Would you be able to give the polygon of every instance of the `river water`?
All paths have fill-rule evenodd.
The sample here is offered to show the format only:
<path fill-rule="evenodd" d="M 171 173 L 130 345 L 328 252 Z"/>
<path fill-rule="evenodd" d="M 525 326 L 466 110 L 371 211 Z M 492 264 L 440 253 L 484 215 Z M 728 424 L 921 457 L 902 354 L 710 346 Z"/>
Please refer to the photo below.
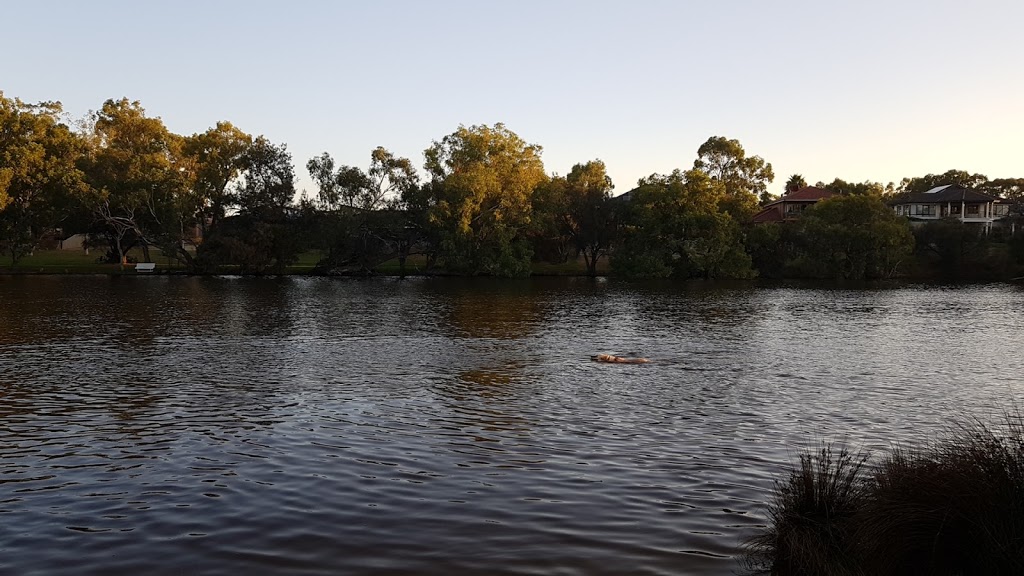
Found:
<path fill-rule="evenodd" d="M 623 283 L 582 279 L 525 280 L 116 277 L 0 277 L 0 574 L 481 574 L 498 575 L 729 574 L 739 569 L 737 546 L 761 527 L 772 486 L 803 449 L 834 438 L 881 453 L 893 442 L 927 442 L 957 418 L 976 416 L 990 422 L 1023 399 L 1024 289 L 1009 285 L 836 289 Z M 589 360 L 597 352 L 647 355 L 650 365 L 607 365 Z"/>

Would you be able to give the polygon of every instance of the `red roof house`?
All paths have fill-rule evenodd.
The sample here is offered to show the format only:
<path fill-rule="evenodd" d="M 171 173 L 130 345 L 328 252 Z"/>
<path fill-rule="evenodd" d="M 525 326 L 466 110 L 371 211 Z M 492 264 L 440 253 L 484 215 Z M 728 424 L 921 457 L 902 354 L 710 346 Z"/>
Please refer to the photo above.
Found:
<path fill-rule="evenodd" d="M 806 186 L 781 197 L 780 199 L 768 204 L 757 214 L 752 219 L 753 223 L 783 222 L 795 220 L 808 207 L 821 200 L 835 196 L 837 193 L 829 190 L 810 186 Z"/>

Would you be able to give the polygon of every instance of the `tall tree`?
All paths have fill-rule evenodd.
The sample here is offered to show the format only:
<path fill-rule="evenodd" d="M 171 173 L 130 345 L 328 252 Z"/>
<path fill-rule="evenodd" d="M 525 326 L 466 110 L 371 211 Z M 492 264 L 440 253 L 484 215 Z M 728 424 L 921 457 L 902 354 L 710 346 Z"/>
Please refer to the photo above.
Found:
<path fill-rule="evenodd" d="M 938 186 L 949 185 L 958 185 L 968 188 L 975 188 L 984 186 L 988 181 L 987 176 L 980 174 L 972 174 L 966 171 L 953 169 L 941 174 L 930 174 L 920 177 L 904 178 L 897 189 L 898 193 L 908 194 L 925 192 Z"/>
<path fill-rule="evenodd" d="M 320 156 L 310 159 L 307 163 L 306 167 L 318 188 L 319 207 L 323 210 L 330 211 L 336 211 L 346 207 L 350 208 L 361 207 L 362 199 L 368 197 L 371 184 L 370 178 L 360 168 L 343 165 L 335 169 L 335 162 L 328 152 L 323 152 Z"/>
<path fill-rule="evenodd" d="M 426 169 L 435 185 L 429 188 L 436 194 L 430 215 L 443 229 L 441 252 L 447 266 L 466 272 L 509 276 L 529 274 L 531 253 L 526 235 L 531 219 L 531 199 L 536 187 L 547 179 L 540 156 L 541 147 L 527 143 L 500 123 L 493 126 L 463 126 L 425 150 Z"/>
<path fill-rule="evenodd" d="M 383 147 L 378 146 L 371 153 L 371 162 L 367 173 L 370 183 L 367 196 L 363 200 L 363 208 L 376 209 L 388 205 L 394 207 L 401 205 L 409 191 L 419 185 L 419 176 L 412 162 L 406 158 L 398 157 Z"/>
<path fill-rule="evenodd" d="M 844 195 L 868 195 L 880 197 L 886 194 L 888 190 L 885 186 L 880 183 L 867 181 L 859 183 L 848 182 L 839 178 L 835 178 L 831 183 L 823 185 L 823 188 Z"/>
<path fill-rule="evenodd" d="M 168 213 L 167 207 L 174 202 L 174 196 L 181 193 L 183 182 L 175 163 L 180 150 L 181 138 L 169 132 L 160 119 L 148 117 L 139 102 L 122 99 L 106 101 L 95 117 L 93 144 L 85 161 L 87 180 L 97 194 L 95 213 L 112 247 L 114 257 L 123 265 L 127 260 L 127 251 L 133 244 L 140 243 L 149 261 L 148 247 L 153 243 L 154 235 L 174 225 L 161 219 Z"/>
<path fill-rule="evenodd" d="M 668 175 L 654 175 L 640 180 L 638 188 L 632 191 L 630 200 L 622 205 L 620 217 L 621 230 L 612 260 L 613 269 L 626 276 L 637 277 L 748 277 L 753 274 L 750 258 L 743 249 L 738 225 L 731 215 L 720 210 L 720 206 L 730 200 L 721 182 L 712 178 L 702 170 L 694 169 L 686 172 L 677 170 Z"/>
<path fill-rule="evenodd" d="M 242 213 L 265 219 L 279 219 L 292 204 L 295 194 L 295 175 L 291 156 L 285 144 L 275 145 L 263 136 L 259 136 L 241 157 L 242 178 L 235 188 L 235 195 L 238 207 Z"/>
<path fill-rule="evenodd" d="M 840 195 L 821 201 L 805 211 L 796 224 L 797 234 L 801 239 L 801 250 L 803 257 L 797 267 L 806 276 L 845 279 L 888 278 L 897 274 L 902 263 L 908 259 L 914 247 L 914 240 L 907 219 L 896 216 L 892 209 L 880 197 L 868 195 Z"/>
<path fill-rule="evenodd" d="M 767 191 L 767 185 L 775 179 L 771 164 L 766 162 L 759 156 L 747 156 L 745 150 L 738 140 L 717 136 L 708 139 L 698 150 L 698 157 L 694 163 L 694 169 L 701 170 L 723 185 L 727 197 L 722 209 L 738 221 L 747 221 L 757 211 L 759 197 Z"/>
<path fill-rule="evenodd" d="M 567 177 L 554 176 L 546 183 L 537 188 L 533 197 L 533 221 L 535 250 L 540 249 L 550 261 L 564 262 L 571 256 L 577 257 L 582 254 L 588 274 L 595 277 L 598 260 L 606 255 L 614 236 L 615 224 L 615 211 L 611 199 L 611 192 L 614 186 L 602 161 L 595 160 L 580 164 L 576 164 Z"/>
<path fill-rule="evenodd" d="M 75 210 L 83 190 L 82 175 L 76 165 L 83 143 L 60 119 L 62 109 L 59 102 L 28 104 L 16 99 L 7 99 L 0 91 L 0 249 L 10 256 L 12 265 L 35 247 L 42 235 L 55 229 Z"/>
<path fill-rule="evenodd" d="M 1024 178 L 998 178 L 985 183 L 980 186 L 980 191 L 995 196 L 1000 197 L 1012 203 L 1016 208 L 1016 212 L 1020 214 L 1024 205 Z"/>
<path fill-rule="evenodd" d="M 413 196 L 413 190 L 418 187 L 418 176 L 414 167 L 408 159 L 397 157 L 385 148 L 379 146 L 371 152 L 370 166 L 367 173 L 356 167 L 342 166 L 336 170 L 333 158 L 327 152 L 307 162 L 307 168 L 318 185 L 320 214 L 318 220 L 328 254 L 319 264 L 322 269 L 337 273 L 368 274 L 383 261 L 397 255 L 403 272 L 406 258 L 416 241 L 416 227 L 407 225 L 412 221 L 406 208 L 406 200 Z"/>
<path fill-rule="evenodd" d="M 369 169 L 365 172 L 359 168 L 343 165 L 335 169 L 335 160 L 326 152 L 309 160 L 306 167 L 319 189 L 319 204 L 324 210 L 333 211 L 346 207 L 373 210 L 400 203 L 403 192 L 418 184 L 418 177 L 415 168 L 408 159 L 398 157 L 383 147 L 377 147 L 372 151 Z"/>
<path fill-rule="evenodd" d="M 241 273 L 283 272 L 287 266 L 295 261 L 306 241 L 307 231 L 294 208 L 295 178 L 291 155 L 284 144 L 276 145 L 261 135 L 256 138 L 243 155 L 241 161 L 242 169 L 232 195 L 238 208 L 238 214 L 224 218 L 217 226 L 211 227 L 209 235 L 200 246 L 197 255 L 197 267 L 211 272 L 225 264 L 236 265 Z"/>
<path fill-rule="evenodd" d="M 595 160 L 580 164 L 576 163 L 560 187 L 563 205 L 559 211 L 558 219 L 561 232 L 570 239 L 577 254 L 583 255 L 588 275 L 596 277 L 598 260 L 606 254 L 613 240 L 615 228 L 614 209 L 611 200 L 611 193 L 614 188 L 611 178 L 607 174 L 605 164 L 600 160 Z"/>
<path fill-rule="evenodd" d="M 215 126 L 202 133 L 185 138 L 182 151 L 188 165 L 194 199 L 200 214 L 199 223 L 204 232 L 211 226 L 214 226 L 225 217 L 227 207 L 232 205 L 231 188 L 244 166 L 244 161 L 249 148 L 252 144 L 252 137 L 228 122 L 218 122 Z"/>

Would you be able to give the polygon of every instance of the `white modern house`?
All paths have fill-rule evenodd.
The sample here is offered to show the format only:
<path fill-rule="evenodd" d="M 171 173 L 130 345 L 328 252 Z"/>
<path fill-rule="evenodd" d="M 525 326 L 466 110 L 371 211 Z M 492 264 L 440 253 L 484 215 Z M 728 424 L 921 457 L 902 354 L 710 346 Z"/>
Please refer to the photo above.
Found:
<path fill-rule="evenodd" d="M 984 226 L 986 231 L 990 230 L 994 222 L 1008 216 L 1010 205 L 1002 199 L 957 185 L 946 185 L 933 188 L 923 193 L 911 194 L 892 203 L 896 214 L 908 217 L 912 223 L 919 223 L 946 218 L 956 218 L 965 223 L 976 223 Z"/>

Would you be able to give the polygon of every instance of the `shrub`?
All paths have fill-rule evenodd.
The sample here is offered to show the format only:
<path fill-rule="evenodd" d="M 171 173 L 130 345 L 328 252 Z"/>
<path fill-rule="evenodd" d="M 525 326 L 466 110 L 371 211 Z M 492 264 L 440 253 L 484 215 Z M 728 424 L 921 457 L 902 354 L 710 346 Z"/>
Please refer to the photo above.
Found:
<path fill-rule="evenodd" d="M 874 575 L 943 574 L 1024 574 L 1024 428 L 1019 414 L 1007 415 L 1005 425 L 996 431 L 976 420 L 953 427 L 945 439 L 925 449 L 896 448 L 868 475 L 865 457 L 851 454 L 847 448 L 824 447 L 816 454 L 801 455 L 799 469 L 792 471 L 787 483 L 778 483 L 768 511 L 770 526 L 747 544 L 747 566 L 752 570 L 769 570 L 774 574 L 869 574 Z"/>
<path fill-rule="evenodd" d="M 858 573 L 849 567 L 854 563 L 851 534 L 855 527 L 857 508 L 861 505 L 864 483 L 861 477 L 868 456 L 862 453 L 853 454 L 846 446 L 823 445 L 817 453 L 801 454 L 799 469 L 793 471 L 786 483 L 776 483 L 775 498 L 768 510 L 770 525 L 766 531 L 748 544 L 748 565 L 752 570 L 767 569 L 780 574 L 827 574 L 844 575 Z"/>

